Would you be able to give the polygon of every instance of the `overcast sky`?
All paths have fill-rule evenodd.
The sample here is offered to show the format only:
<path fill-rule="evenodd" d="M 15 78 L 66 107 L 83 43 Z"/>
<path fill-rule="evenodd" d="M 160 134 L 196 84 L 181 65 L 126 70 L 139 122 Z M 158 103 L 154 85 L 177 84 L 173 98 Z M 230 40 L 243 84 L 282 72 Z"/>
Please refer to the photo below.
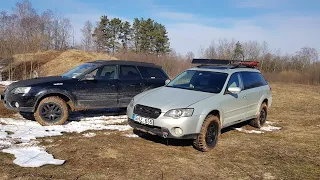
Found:
<path fill-rule="evenodd" d="M 169 34 L 171 47 L 179 53 L 184 54 L 189 51 L 191 51 L 198 55 L 200 47 L 206 47 L 213 41 L 218 41 L 219 38 L 235 39 L 240 41 L 255 40 L 260 42 L 267 41 L 271 49 L 281 49 L 283 53 L 292 53 L 299 50 L 303 46 L 308 46 L 316 48 L 320 52 L 320 0 L 209 0 L 117 0 L 113 1 L 109 0 L 30 0 L 37 11 L 41 12 L 47 9 L 51 9 L 61 13 L 65 16 L 71 19 L 76 34 L 75 36 L 78 41 L 81 36 L 80 30 L 87 19 L 93 22 L 99 21 L 100 15 L 106 15 L 110 17 L 118 17 L 124 20 L 132 21 L 136 17 L 151 18 L 165 25 Z M 10 11 L 18 0 L 6 0 L 5 3 L 1 3 L 0 10 L 5 10 Z"/>

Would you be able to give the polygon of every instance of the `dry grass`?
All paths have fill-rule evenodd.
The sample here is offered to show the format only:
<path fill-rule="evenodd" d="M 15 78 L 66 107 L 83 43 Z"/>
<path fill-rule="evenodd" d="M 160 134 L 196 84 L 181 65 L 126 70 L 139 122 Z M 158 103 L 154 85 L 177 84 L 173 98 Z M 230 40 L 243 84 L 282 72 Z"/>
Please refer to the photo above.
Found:
<path fill-rule="evenodd" d="M 212 152 L 202 153 L 195 150 L 189 141 L 170 141 L 168 146 L 163 143 L 160 138 L 147 136 L 143 138 L 129 138 L 121 136 L 119 132 L 106 135 L 104 130 L 96 132 L 97 136 L 90 138 L 85 138 L 80 134 L 75 133 L 51 138 L 54 142 L 46 144 L 50 153 L 54 154 L 56 158 L 68 160 L 61 166 L 48 165 L 40 168 L 22 168 L 12 163 L 13 157 L 5 153 L 0 153 L 0 179 L 119 179 L 320 179 L 320 158 L 319 154 L 320 144 L 319 139 L 320 133 L 320 109 L 320 87 L 303 85 L 287 84 L 271 84 L 274 99 L 273 106 L 270 110 L 268 120 L 276 122 L 276 126 L 282 126 L 283 130 L 261 134 L 248 134 L 231 130 L 223 133 L 217 147 Z"/>

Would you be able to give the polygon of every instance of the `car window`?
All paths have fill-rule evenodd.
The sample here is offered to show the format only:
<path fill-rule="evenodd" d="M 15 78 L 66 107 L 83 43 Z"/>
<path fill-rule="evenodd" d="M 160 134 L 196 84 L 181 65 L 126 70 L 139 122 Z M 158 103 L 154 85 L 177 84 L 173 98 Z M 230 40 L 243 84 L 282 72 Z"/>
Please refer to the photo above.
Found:
<path fill-rule="evenodd" d="M 120 70 L 119 79 L 126 80 L 134 80 L 141 79 L 141 75 L 139 73 L 136 67 L 134 66 L 122 65 L 121 67 L 120 65 Z"/>
<path fill-rule="evenodd" d="M 228 83 L 227 88 L 232 87 L 239 87 L 240 89 L 240 83 L 238 74 L 240 73 L 235 73 L 233 74 L 232 74 L 230 78 Z"/>
<path fill-rule="evenodd" d="M 115 79 L 116 66 L 112 65 L 113 66 L 103 66 L 96 69 L 89 74 L 94 76 L 96 80 L 106 80 Z"/>
<path fill-rule="evenodd" d="M 167 85 L 167 87 L 186 89 L 190 90 L 207 92 L 214 93 L 220 93 L 223 87 L 228 76 L 228 74 L 224 73 L 205 71 L 186 70 L 188 71 L 183 72 Z"/>
<path fill-rule="evenodd" d="M 244 86 L 244 89 L 249 89 L 262 86 L 267 85 L 267 83 L 261 74 L 257 72 L 242 72 L 241 74 Z"/>
<path fill-rule="evenodd" d="M 161 69 L 152 67 L 148 67 L 138 66 L 138 68 L 143 78 L 148 79 L 155 79 L 157 78 L 162 79 L 166 79 L 167 77 Z"/>

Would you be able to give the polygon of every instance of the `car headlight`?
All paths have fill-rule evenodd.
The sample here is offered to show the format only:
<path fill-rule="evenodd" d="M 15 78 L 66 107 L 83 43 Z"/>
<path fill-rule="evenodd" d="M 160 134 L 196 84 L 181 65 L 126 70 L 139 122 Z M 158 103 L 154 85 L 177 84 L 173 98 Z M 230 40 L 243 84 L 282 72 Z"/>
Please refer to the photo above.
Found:
<path fill-rule="evenodd" d="M 170 110 L 163 115 L 166 116 L 175 118 L 184 117 L 188 117 L 192 116 L 192 115 L 194 111 L 194 109 L 192 108 L 185 108 L 181 109 L 174 109 Z"/>
<path fill-rule="evenodd" d="M 11 92 L 15 94 L 24 94 L 28 93 L 31 89 L 31 87 L 20 87 L 13 89 Z"/>
<path fill-rule="evenodd" d="M 132 108 L 134 107 L 134 99 L 133 97 L 129 104 L 129 107 Z"/>

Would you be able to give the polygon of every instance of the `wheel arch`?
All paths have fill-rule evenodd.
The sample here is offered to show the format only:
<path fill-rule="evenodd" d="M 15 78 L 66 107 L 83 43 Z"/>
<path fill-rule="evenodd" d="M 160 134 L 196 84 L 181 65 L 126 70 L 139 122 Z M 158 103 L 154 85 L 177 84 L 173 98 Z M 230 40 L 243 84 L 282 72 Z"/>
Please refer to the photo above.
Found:
<path fill-rule="evenodd" d="M 46 92 L 41 94 L 37 99 L 34 107 L 33 112 L 35 112 L 38 107 L 38 106 L 42 100 L 48 97 L 52 97 L 55 96 L 60 98 L 65 101 L 68 107 L 71 111 L 74 111 L 75 109 L 74 98 L 72 98 L 72 96 L 67 93 L 59 91 L 48 91 Z"/>
<path fill-rule="evenodd" d="M 219 118 L 220 124 L 222 127 L 222 121 L 223 117 L 222 117 L 223 115 L 221 114 L 221 110 L 220 110 L 216 108 L 216 109 L 209 110 L 206 112 L 200 115 L 199 121 L 197 126 L 197 130 L 196 130 L 198 134 L 200 132 L 202 125 L 207 116 L 212 115 L 218 116 Z"/>

